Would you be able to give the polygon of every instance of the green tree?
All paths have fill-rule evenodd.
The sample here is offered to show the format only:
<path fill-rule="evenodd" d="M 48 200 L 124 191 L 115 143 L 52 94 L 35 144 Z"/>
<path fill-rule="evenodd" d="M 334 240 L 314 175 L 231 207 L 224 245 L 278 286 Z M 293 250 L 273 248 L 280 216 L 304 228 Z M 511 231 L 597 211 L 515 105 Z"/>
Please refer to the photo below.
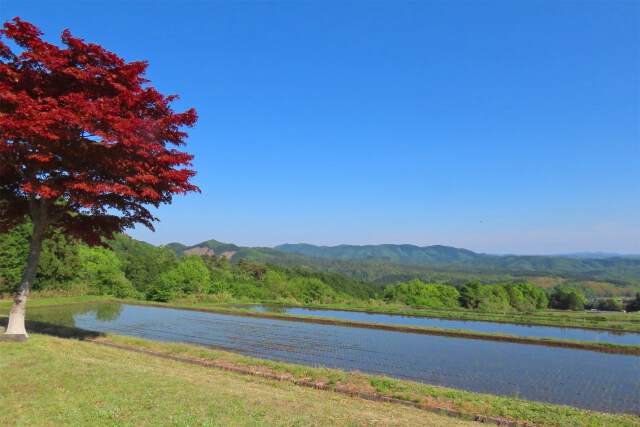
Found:
<path fill-rule="evenodd" d="M 34 284 L 34 289 L 38 290 L 49 289 L 63 289 L 68 290 L 78 284 L 78 273 L 81 268 L 81 262 L 79 256 L 80 241 L 58 229 L 51 229 L 48 238 L 43 240 L 38 272 Z M 15 293 L 18 285 L 25 269 L 27 255 L 29 248 L 29 238 L 33 227 L 30 222 L 15 227 L 8 232 L 0 234 L 0 293 Z"/>
<path fill-rule="evenodd" d="M 399 283 L 394 286 L 386 286 L 384 292 L 384 298 L 388 301 L 394 301 L 416 307 L 454 308 L 459 306 L 459 293 L 454 287 L 446 285 L 432 284 L 423 283 L 416 278 L 408 283 Z"/>
<path fill-rule="evenodd" d="M 549 296 L 549 307 L 555 309 L 579 311 L 584 310 L 585 299 L 581 292 L 575 288 L 566 286 L 555 289 Z"/>
<path fill-rule="evenodd" d="M 181 295 L 185 295 L 197 293 L 201 293 L 210 288 L 211 284 L 210 273 L 201 257 L 194 255 L 185 255 L 180 260 L 173 268 L 159 275 L 155 282 L 148 287 L 145 292 L 148 300 L 166 302 Z"/>
<path fill-rule="evenodd" d="M 640 311 L 640 293 L 639 291 L 636 295 L 635 299 L 630 301 L 626 306 L 625 309 L 626 311 L 631 312 Z"/>
<path fill-rule="evenodd" d="M 249 262 L 244 258 L 240 258 L 236 263 L 234 267 L 233 268 L 234 273 L 239 274 L 243 274 L 241 275 L 246 276 L 248 272 L 249 268 Z"/>
<path fill-rule="evenodd" d="M 599 301 L 598 305 L 598 309 L 604 311 L 621 311 L 622 307 L 620 303 L 614 299 L 610 298 L 607 299 Z"/>
<path fill-rule="evenodd" d="M 320 302 L 326 302 L 323 300 L 328 299 L 332 300 L 337 297 L 333 289 L 319 279 L 315 278 L 299 278 L 295 280 L 295 297 L 297 301 L 305 303 Z"/>
<path fill-rule="evenodd" d="M 210 286 L 210 277 L 209 272 L 201 258 L 195 255 L 185 255 L 180 260 L 176 269 L 172 270 L 178 272 L 178 288 L 179 292 L 186 294 L 202 292 L 202 291 Z"/>
<path fill-rule="evenodd" d="M 460 303 L 463 307 L 471 309 L 477 308 L 480 303 L 481 292 L 482 288 L 482 284 L 478 282 L 470 282 L 464 286 L 460 290 Z"/>
<path fill-rule="evenodd" d="M 107 295 L 112 295 L 119 298 L 130 297 L 139 297 L 140 295 L 126 278 L 121 268 L 121 262 L 115 254 L 110 250 L 100 247 L 90 248 L 82 244 L 80 247 L 80 257 L 84 266 L 80 274 L 83 280 L 100 294 Z"/>
<path fill-rule="evenodd" d="M 225 255 L 221 255 L 219 259 L 217 260 L 216 265 L 219 268 L 225 270 L 229 270 L 231 269 L 231 265 L 229 260 Z"/>
<path fill-rule="evenodd" d="M 283 298 L 281 299 L 294 298 L 295 296 L 295 292 L 294 288 L 283 272 L 271 270 L 264 275 L 264 283 L 267 289 L 269 297 L 274 299 Z"/>
<path fill-rule="evenodd" d="M 118 234 L 113 241 L 110 242 L 110 246 L 114 251 L 122 263 L 122 268 L 126 277 L 139 292 L 146 293 L 147 287 L 156 282 L 160 275 L 173 268 L 177 265 L 177 260 L 175 255 L 172 250 L 166 247 L 157 247 L 141 242 L 137 241 L 126 235 L 122 234 Z"/>
<path fill-rule="evenodd" d="M 18 285 L 23 274 L 29 246 L 29 237 L 31 234 L 31 224 L 22 224 L 5 233 L 0 233 L 0 294 L 13 294 L 17 291 Z"/>
<path fill-rule="evenodd" d="M 518 311 L 523 312 L 532 312 L 546 308 L 548 303 L 546 296 L 543 291 L 525 282 L 521 282 L 512 284 L 511 283 L 502 285 L 509 296 L 509 304 Z"/>
<path fill-rule="evenodd" d="M 60 229 L 56 229 L 51 232 L 51 236 L 43 241 L 43 246 L 42 253 L 40 258 L 38 271 L 34 285 L 34 289 L 40 290 L 47 289 L 64 289 L 68 290 L 78 284 L 79 272 L 83 266 L 80 257 L 81 240 L 65 233 Z"/>
<path fill-rule="evenodd" d="M 248 266 L 247 270 L 248 274 L 258 280 L 262 280 L 264 275 L 267 271 L 267 267 L 265 264 L 261 263 L 252 263 Z"/>
<path fill-rule="evenodd" d="M 490 285 L 482 287 L 478 308 L 484 311 L 507 312 L 515 311 L 509 302 L 510 301 L 508 293 L 504 286 L 497 284 L 499 285 Z"/>
<path fill-rule="evenodd" d="M 574 311 L 580 311 L 584 310 L 584 298 L 580 295 L 576 293 L 570 293 L 567 298 L 567 309 Z"/>

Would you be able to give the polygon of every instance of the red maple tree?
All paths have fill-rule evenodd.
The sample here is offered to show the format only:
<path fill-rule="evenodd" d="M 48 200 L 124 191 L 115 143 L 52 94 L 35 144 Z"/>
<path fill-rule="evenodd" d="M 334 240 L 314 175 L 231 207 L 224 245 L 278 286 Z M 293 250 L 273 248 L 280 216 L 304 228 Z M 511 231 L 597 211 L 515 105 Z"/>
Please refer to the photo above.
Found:
<path fill-rule="evenodd" d="M 197 117 L 194 109 L 181 113 L 174 112 L 170 105 L 176 96 L 164 96 L 154 89 L 143 76 L 148 65 L 146 61 L 127 62 L 96 44 L 87 43 L 64 30 L 61 38 L 64 48 L 44 42 L 40 29 L 16 17 L 0 29 L 0 233 L 30 219 L 34 226 L 26 268 L 13 304 L 5 338 L 26 339 L 24 316 L 27 296 L 35 278 L 43 239 L 52 227 L 60 227 L 91 245 L 100 245 L 102 240 L 139 222 L 153 229 L 152 222 L 156 220 L 145 206 L 171 202 L 173 195 L 200 190 L 189 181 L 196 173 L 188 168 L 193 156 L 172 147 L 182 146 L 187 135 L 182 129 L 195 124 Z M 2 39 L 13 41 L 15 53 Z"/>

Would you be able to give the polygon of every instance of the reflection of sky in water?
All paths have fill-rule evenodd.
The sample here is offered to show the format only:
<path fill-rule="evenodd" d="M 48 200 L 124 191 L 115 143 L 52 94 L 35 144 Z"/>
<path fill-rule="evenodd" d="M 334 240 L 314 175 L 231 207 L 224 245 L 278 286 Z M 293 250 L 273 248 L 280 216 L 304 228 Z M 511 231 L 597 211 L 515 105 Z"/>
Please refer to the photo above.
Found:
<path fill-rule="evenodd" d="M 108 322 L 96 320 L 96 311 L 70 305 L 68 310 L 76 310 L 78 314 L 73 315 L 77 327 L 95 331 L 113 333 L 169 342 L 181 342 L 218 348 L 267 359 L 371 373 L 473 391 L 505 395 L 518 394 L 521 398 L 611 412 L 640 412 L 640 357 L 528 345 L 453 338 L 245 317 L 160 308 L 124 305 L 116 320 L 111 315 Z M 31 310 L 31 318 L 44 317 L 46 309 Z M 45 315 L 51 323 L 52 315 Z"/>
<path fill-rule="evenodd" d="M 290 314 L 295 315 L 306 315 L 347 320 L 371 322 L 411 326 L 434 327 L 449 329 L 458 329 L 469 330 L 487 333 L 499 333 L 519 336 L 534 337 L 541 337 L 585 341 L 604 342 L 631 345 L 640 345 L 640 334 L 636 333 L 611 332 L 582 329 L 495 323 L 491 322 L 453 320 L 401 315 L 372 314 L 359 312 L 279 306 L 280 305 L 249 305 L 233 305 L 229 307 Z"/>

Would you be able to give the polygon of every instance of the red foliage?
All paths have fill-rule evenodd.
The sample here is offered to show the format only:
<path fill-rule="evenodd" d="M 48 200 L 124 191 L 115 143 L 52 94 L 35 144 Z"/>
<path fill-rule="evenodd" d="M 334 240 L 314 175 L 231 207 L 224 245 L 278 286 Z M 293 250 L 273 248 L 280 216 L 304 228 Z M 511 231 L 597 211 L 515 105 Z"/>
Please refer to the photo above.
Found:
<path fill-rule="evenodd" d="M 99 244 L 102 236 L 109 236 L 139 222 L 153 229 L 152 221 L 156 220 L 144 206 L 170 203 L 174 194 L 200 190 L 188 182 L 196 173 L 189 169 L 193 156 L 169 147 L 183 145 L 187 134 L 181 130 L 183 126 L 192 127 L 198 118 L 194 109 L 175 114 L 170 105 L 176 96 L 164 96 L 148 85 L 149 81 L 143 78 L 147 65 L 146 61 L 126 63 L 123 59 L 97 45 L 72 37 L 67 29 L 62 34 L 63 48 L 44 42 L 39 29 L 27 22 L 15 18 L 0 30 L 0 232 L 24 221 L 26 215 L 66 229 L 90 244 Z M 3 42 L 3 38 L 13 41 L 20 49 L 16 54 Z"/>

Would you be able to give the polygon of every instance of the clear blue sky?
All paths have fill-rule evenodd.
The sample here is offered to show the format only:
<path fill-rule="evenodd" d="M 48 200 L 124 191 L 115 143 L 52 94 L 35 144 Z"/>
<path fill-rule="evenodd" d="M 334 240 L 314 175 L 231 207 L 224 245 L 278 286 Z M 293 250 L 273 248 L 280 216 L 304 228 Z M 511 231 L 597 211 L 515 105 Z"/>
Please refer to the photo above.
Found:
<path fill-rule="evenodd" d="M 188 141 L 188 151 L 195 154 L 196 183 L 203 193 L 180 197 L 159 210 L 156 234 L 141 228 L 131 231 L 131 236 L 157 244 L 177 241 L 190 245 L 210 238 L 250 246 L 270 246 L 282 243 L 345 244 L 409 243 L 420 245 L 445 244 L 489 253 L 553 253 L 577 251 L 610 251 L 640 254 L 640 1 L 362 2 L 314 2 L 112 1 L 38 2 L 0 0 L 1 21 L 18 16 L 40 27 L 48 40 L 57 43 L 63 29 L 131 60 L 149 59 L 148 77 L 160 92 L 182 96 L 175 109 L 196 108 L 200 118 Z"/>

